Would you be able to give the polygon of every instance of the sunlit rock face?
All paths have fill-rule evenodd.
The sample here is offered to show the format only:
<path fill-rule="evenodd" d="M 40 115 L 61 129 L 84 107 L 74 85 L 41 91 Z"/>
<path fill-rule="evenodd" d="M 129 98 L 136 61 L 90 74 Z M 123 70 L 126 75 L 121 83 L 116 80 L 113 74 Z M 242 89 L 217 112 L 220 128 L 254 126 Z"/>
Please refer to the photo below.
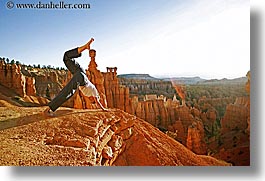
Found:
<path fill-rule="evenodd" d="M 89 110 L 81 110 L 70 108 L 59 108 L 56 112 L 56 117 L 47 117 L 42 112 L 44 107 L 33 107 L 27 108 L 14 106 L 12 107 L 2 107 L 0 110 L 0 115 L 7 114 L 6 121 L 1 120 L 0 125 L 0 139 L 2 140 L 0 146 L 0 165 L 12 165 L 69 166 L 171 166 L 187 166 L 216 165 L 225 166 L 230 165 L 225 162 L 221 161 L 209 156 L 203 156 L 197 155 L 176 141 L 145 121 L 140 119 L 133 115 L 129 114 L 117 109 L 112 109 L 107 112 L 100 111 L 99 109 Z"/>
<path fill-rule="evenodd" d="M 21 71 L 21 67 L 20 65 L 12 64 L 8 64 L 6 63 L 2 60 L 0 60 L 0 84 L 1 84 L 11 89 L 16 92 L 16 93 L 22 97 L 24 97 L 27 95 L 32 96 L 36 95 L 35 80 L 33 77 L 28 77 L 22 74 Z"/>

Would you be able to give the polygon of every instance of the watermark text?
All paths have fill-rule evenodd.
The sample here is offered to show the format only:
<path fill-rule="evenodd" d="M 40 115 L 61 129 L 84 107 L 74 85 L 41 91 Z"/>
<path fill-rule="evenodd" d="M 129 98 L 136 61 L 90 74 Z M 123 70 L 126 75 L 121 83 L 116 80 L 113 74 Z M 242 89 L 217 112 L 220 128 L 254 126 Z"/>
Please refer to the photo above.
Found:
<path fill-rule="evenodd" d="M 73 9 L 89 9 L 91 8 L 90 4 L 86 3 L 65 3 L 64 1 L 54 2 L 55 1 L 45 2 L 45 3 L 40 1 L 37 3 L 14 3 L 13 1 L 9 1 L 6 3 L 6 7 L 9 9 L 15 9 L 13 8 L 20 9 L 56 9 L 66 10 Z"/>

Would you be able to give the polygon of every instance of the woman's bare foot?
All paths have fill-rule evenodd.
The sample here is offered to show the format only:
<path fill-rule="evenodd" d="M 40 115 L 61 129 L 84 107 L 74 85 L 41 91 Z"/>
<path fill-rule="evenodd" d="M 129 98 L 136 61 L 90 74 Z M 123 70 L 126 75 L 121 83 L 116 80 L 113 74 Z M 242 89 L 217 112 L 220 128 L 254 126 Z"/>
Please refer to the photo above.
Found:
<path fill-rule="evenodd" d="M 54 117 L 55 115 L 55 114 L 48 106 L 48 108 L 43 111 L 45 112 L 43 112 L 45 116 Z"/>
<path fill-rule="evenodd" d="M 82 53 L 83 51 L 87 49 L 88 50 L 90 50 L 90 46 L 91 44 L 94 40 L 92 37 L 85 45 L 78 47 L 78 54 Z"/>
<path fill-rule="evenodd" d="M 86 47 L 89 51 L 90 50 L 90 46 L 91 44 L 94 40 L 94 38 L 91 38 L 87 44 L 86 43 Z"/>

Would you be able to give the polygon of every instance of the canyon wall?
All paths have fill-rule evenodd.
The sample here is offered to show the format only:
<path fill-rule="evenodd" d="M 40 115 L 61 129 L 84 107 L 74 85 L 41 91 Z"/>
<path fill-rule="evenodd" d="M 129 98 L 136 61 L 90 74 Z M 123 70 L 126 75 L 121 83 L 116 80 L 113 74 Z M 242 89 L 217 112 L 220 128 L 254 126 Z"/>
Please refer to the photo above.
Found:
<path fill-rule="evenodd" d="M 107 103 L 109 108 L 118 108 L 127 112 L 131 113 L 131 108 L 129 104 L 130 100 L 129 95 L 129 88 L 120 85 L 117 76 L 117 67 L 112 67 L 114 68 L 108 67 L 107 68 L 107 72 L 103 73 L 104 80 L 104 84 L 106 95 Z"/>
<path fill-rule="evenodd" d="M 96 87 L 101 97 L 100 101 L 106 107 L 119 109 L 143 119 L 147 122 L 164 132 L 168 131 L 173 133 L 173 138 L 181 143 L 197 154 L 207 154 L 208 149 L 221 151 L 216 154 L 218 158 L 224 159 L 232 162 L 235 164 L 247 164 L 248 159 L 243 163 L 236 160 L 232 160 L 227 157 L 238 154 L 231 150 L 232 147 L 248 149 L 249 145 L 243 143 L 249 143 L 250 121 L 250 101 L 249 97 L 235 97 L 213 98 L 211 95 L 203 96 L 198 99 L 193 99 L 193 102 L 185 101 L 185 96 L 189 96 L 189 93 L 183 97 L 178 91 L 174 91 L 173 86 L 169 86 L 168 83 L 163 84 L 162 82 L 158 81 L 150 85 L 146 80 L 133 80 L 132 85 L 117 77 L 117 67 L 107 67 L 107 72 L 100 72 L 95 61 L 95 57 L 91 57 L 91 60 L 86 72 L 89 79 Z M 28 70 L 19 66 L 6 64 L 1 60 L 0 69 L 0 83 L 14 90 L 21 96 L 30 95 L 37 95 L 51 99 L 55 97 L 71 78 L 70 72 L 47 69 L 36 69 Z M 87 98 L 82 97 L 77 90 L 75 95 L 66 102 L 64 106 L 82 109 L 93 109 L 98 107 Z M 162 88 L 162 91 L 171 90 L 171 97 L 154 94 L 151 88 L 158 89 Z M 250 73 L 247 73 L 248 81 L 246 85 L 246 89 L 249 94 L 250 90 Z M 225 148 L 222 144 L 230 142 L 231 134 L 234 139 L 233 144 Z M 136 96 L 137 91 L 149 91 L 151 94 L 144 94 L 140 93 L 140 96 Z M 221 119 L 220 124 L 221 128 L 219 133 L 217 120 Z M 178 101 L 181 97 L 182 102 Z M 130 90 L 135 92 L 131 94 Z M 227 108 L 222 110 L 223 106 Z"/>
<path fill-rule="evenodd" d="M 213 156 L 219 159 L 222 159 L 235 165 L 250 165 L 250 71 L 247 74 L 248 81 L 245 86 L 248 96 L 244 97 L 238 97 L 233 104 L 229 104 L 226 108 L 225 114 L 221 121 L 221 134 L 218 140 L 218 144 L 209 144 L 209 147 L 213 149 L 218 150 Z"/>
<path fill-rule="evenodd" d="M 156 93 L 154 94 L 160 95 L 164 95 L 164 96 L 169 98 L 173 98 L 174 94 L 176 94 L 176 93 L 170 81 L 166 81 L 157 79 L 152 80 L 136 79 L 118 78 L 119 80 L 119 84 L 121 85 L 129 88 L 130 95 L 137 95 L 139 99 L 140 100 L 144 100 L 145 95 L 150 95 Z"/>
<path fill-rule="evenodd" d="M 207 146 L 204 140 L 204 128 L 203 124 L 200 120 L 196 120 L 198 121 L 195 121 L 190 125 L 188 129 L 187 140 L 187 144 L 186 144 L 188 149 L 192 150 L 194 153 L 198 154 L 203 155 L 207 154 Z"/>
<path fill-rule="evenodd" d="M 11 64 L 6 64 L 4 60 L 0 60 L 0 83 L 4 86 L 13 90 L 19 95 L 22 97 L 24 97 L 27 95 L 32 96 L 36 95 L 35 80 L 33 77 L 28 77 L 22 74 L 21 71 L 21 65 Z"/>
<path fill-rule="evenodd" d="M 248 108 L 249 102 L 249 98 L 247 97 L 240 97 L 242 98 L 237 98 L 234 104 L 230 104 L 226 107 L 226 111 L 224 116 L 221 121 L 221 132 L 224 134 L 233 130 L 246 130 L 248 126 L 247 120 L 249 116 L 249 106 Z"/>
<path fill-rule="evenodd" d="M 0 148 L 0 165 L 11 166 L 211 166 L 229 166 L 229 164 L 209 156 L 195 154 L 184 146 L 160 131 L 145 121 L 118 109 L 112 109 L 107 112 L 99 111 L 82 110 L 67 108 L 61 108 L 57 113 L 61 116 L 52 117 L 48 117 L 42 114 L 43 107 L 37 107 L 27 108 L 14 106 L 0 108 L 0 115 L 8 115 L 5 118 L 10 121 L 0 121 L 0 137 L 1 141 Z M 7 130 L 3 125 L 9 126 Z"/>

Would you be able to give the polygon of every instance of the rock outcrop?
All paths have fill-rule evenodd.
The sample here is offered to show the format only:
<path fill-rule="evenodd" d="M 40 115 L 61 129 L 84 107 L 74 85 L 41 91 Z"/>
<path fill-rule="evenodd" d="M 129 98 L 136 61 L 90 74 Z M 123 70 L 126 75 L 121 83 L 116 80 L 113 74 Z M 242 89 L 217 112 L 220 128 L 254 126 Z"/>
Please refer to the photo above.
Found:
<path fill-rule="evenodd" d="M 137 95 L 141 101 L 144 100 L 145 95 L 151 95 L 155 93 L 157 95 L 164 95 L 165 97 L 172 98 L 176 92 L 172 86 L 171 82 L 157 79 L 158 80 L 139 79 L 122 78 L 118 78 L 119 80 L 120 85 L 122 85 L 129 88 L 130 94 L 133 95 Z"/>
<path fill-rule="evenodd" d="M 250 165 L 250 137 L 249 139 L 250 133 L 250 97 L 249 96 L 245 97 L 240 97 L 236 98 L 234 104 L 230 104 L 226 107 L 226 111 L 224 116 L 221 121 L 221 136 L 219 137 L 218 144 L 214 145 L 210 143 L 209 147 L 214 150 L 218 150 L 216 154 L 213 155 L 214 157 L 225 160 L 230 163 L 234 165 L 246 165 L 246 166 Z M 247 76 L 249 81 L 246 83 L 246 89 L 249 95 L 250 87 L 250 72 L 248 72 Z"/>
<path fill-rule="evenodd" d="M 198 110 L 194 108 L 190 108 L 186 106 L 180 106 L 178 101 L 175 99 L 169 99 L 165 101 L 163 98 L 158 97 L 151 100 L 150 99 L 143 101 L 139 101 L 135 97 L 131 107 L 135 107 L 133 110 L 135 111 L 131 113 L 134 114 L 138 117 L 143 119 L 154 126 L 162 130 L 167 130 L 171 132 L 176 134 L 174 138 L 175 139 L 185 145 L 190 149 L 196 153 L 201 154 L 206 154 L 207 146 L 205 142 L 204 124 L 200 118 L 202 113 Z"/>
<path fill-rule="evenodd" d="M 207 148 L 206 144 L 204 140 L 204 138 L 205 140 L 204 135 L 205 137 L 203 124 L 200 120 L 193 122 L 192 125 L 190 125 L 188 129 L 187 140 L 187 148 L 191 150 L 195 153 L 198 154 L 203 155 L 207 154 Z"/>
<path fill-rule="evenodd" d="M 230 104 L 226 107 L 226 111 L 224 116 L 221 121 L 221 130 L 222 134 L 235 130 L 246 130 L 248 126 L 248 121 L 247 121 L 250 116 L 249 113 L 249 106 L 248 108 L 249 102 L 249 98 L 247 97 L 240 97 L 242 98 L 237 98 L 234 104 Z"/>
<path fill-rule="evenodd" d="M 107 107 L 107 103 L 105 93 L 104 82 L 104 78 L 102 73 L 97 69 L 97 65 L 95 61 L 96 53 L 96 51 L 94 50 L 90 50 L 89 53 L 91 60 L 86 71 L 87 76 L 90 81 L 95 85 L 100 95 L 101 99 L 100 101 L 103 106 L 106 107 Z"/>
<path fill-rule="evenodd" d="M 49 166 L 70 165 L 74 166 L 83 165 L 98 166 L 102 165 L 109 166 L 113 165 L 118 166 L 138 166 L 142 165 L 157 166 L 167 165 L 178 166 L 197 166 L 204 165 L 206 166 L 213 165 L 225 166 L 230 165 L 224 162 L 208 156 L 200 156 L 195 154 L 182 145 L 143 120 L 120 110 L 113 109 L 108 112 L 104 112 L 97 110 L 81 110 L 66 108 L 59 108 L 56 117 L 51 118 L 43 115 L 42 112 L 43 108 L 24 108 L 14 106 L 7 108 L 0 108 L 0 115 L 6 115 L 5 119 L 0 116 L 0 129 L 1 127 L 0 136 L 1 141 L 0 150 L 0 165 L 36 165 Z"/>
<path fill-rule="evenodd" d="M 4 62 L 6 61 L 0 60 L 0 84 L 1 84 L 13 90 L 22 97 L 29 95 L 29 96 L 36 95 L 35 82 L 34 78 L 32 77 L 27 77 L 21 73 L 21 67 L 20 65 L 12 64 L 8 64 Z"/>
<path fill-rule="evenodd" d="M 30 72 L 33 77 L 35 78 L 36 82 L 36 91 L 38 96 L 44 97 L 49 99 L 53 99 L 60 91 L 66 84 L 70 79 L 71 77 L 69 76 L 67 71 L 62 70 L 44 69 L 40 69 L 36 68 Z"/>
<path fill-rule="evenodd" d="M 136 111 L 131 113 L 136 115 L 136 116 L 145 120 L 154 126 L 159 127 L 167 128 L 168 121 L 168 116 L 166 108 L 164 104 L 164 100 L 158 99 L 154 100 L 142 101 L 137 101 L 136 103 L 137 105 L 135 110 Z"/>
<path fill-rule="evenodd" d="M 215 149 L 217 152 L 212 155 L 214 157 L 218 159 L 221 159 L 234 165 L 235 166 L 250 166 L 250 147 L 249 138 L 247 134 L 243 132 L 239 131 L 232 131 L 230 132 L 225 134 L 221 136 L 220 141 L 220 142 Z M 210 148 L 212 148 L 212 145 L 209 145 Z"/>
<path fill-rule="evenodd" d="M 181 133 L 182 134 L 178 134 L 178 140 L 181 140 L 182 144 L 186 145 L 187 141 L 188 131 L 189 126 L 191 126 L 194 121 L 195 123 L 196 119 L 191 113 L 191 110 L 186 106 L 180 106 L 176 108 L 176 114 L 175 112 L 176 118 L 176 122 L 172 124 L 173 127 L 173 131 L 180 131 Z"/>
<path fill-rule="evenodd" d="M 129 104 L 130 100 L 129 95 L 129 88 L 123 86 L 119 84 L 119 81 L 117 77 L 117 67 L 107 67 L 107 72 L 105 72 L 103 73 L 104 79 L 104 84 L 105 88 L 106 96 L 108 107 L 113 108 L 118 108 L 127 112 L 131 113 L 131 108 Z"/>
<path fill-rule="evenodd" d="M 19 107 L 23 106 L 27 107 L 43 105 L 48 105 L 46 104 L 50 101 L 49 100 L 43 97 L 35 96 L 29 96 L 27 95 L 23 97 L 20 97 L 14 90 L 1 85 L 0 83 L 0 98 L 1 104 L 0 102 L 0 107 L 21 106 Z"/>
<path fill-rule="evenodd" d="M 36 96 L 36 91 L 35 82 L 35 78 L 33 77 L 26 77 L 26 86 L 25 84 L 26 90 L 26 95 L 31 96 Z"/>
<path fill-rule="evenodd" d="M 145 120 L 154 126 L 159 127 L 163 129 L 167 129 L 169 125 L 170 125 L 175 122 L 177 118 L 176 113 L 176 109 L 179 105 L 179 101 L 174 97 L 173 99 L 168 99 L 165 97 L 161 95 L 162 96 L 150 95 L 145 95 L 145 100 L 140 101 L 138 97 L 136 96 L 133 97 L 129 99 L 129 105 L 130 109 L 129 113 L 133 114 Z"/>

